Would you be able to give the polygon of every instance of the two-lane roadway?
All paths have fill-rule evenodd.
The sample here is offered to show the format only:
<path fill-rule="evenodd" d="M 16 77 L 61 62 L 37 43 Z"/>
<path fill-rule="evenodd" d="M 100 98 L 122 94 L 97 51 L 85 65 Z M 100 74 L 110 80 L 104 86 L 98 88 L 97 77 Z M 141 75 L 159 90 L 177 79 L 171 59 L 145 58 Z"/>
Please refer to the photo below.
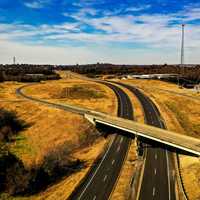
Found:
<path fill-rule="evenodd" d="M 100 161 L 97 165 L 96 168 L 91 171 L 87 176 L 84 181 L 72 194 L 69 199 L 72 200 L 108 200 L 117 182 L 118 178 L 129 148 L 131 141 L 131 139 L 124 136 L 119 135 L 115 135 L 112 143 L 109 147 Z M 118 87 L 109 83 L 105 83 L 105 85 L 111 88 L 115 93 L 117 97 L 118 101 L 118 116 L 128 119 L 133 119 L 133 110 L 131 102 L 129 98 L 125 92 Z"/>
<path fill-rule="evenodd" d="M 143 178 L 139 195 L 139 200 L 176 200 L 174 181 L 173 164 L 172 154 L 163 146 L 161 147 L 158 143 L 149 141 L 148 140 L 146 144 L 143 140 L 143 145 L 148 147 L 145 150 L 145 164 Z M 159 112 L 157 108 L 150 98 L 149 98 L 136 88 L 132 86 L 126 84 L 120 83 L 116 83 L 128 89 L 137 97 L 141 104 L 144 110 L 145 120 L 147 124 L 161 128 L 165 128 L 165 125 L 162 120 Z"/>

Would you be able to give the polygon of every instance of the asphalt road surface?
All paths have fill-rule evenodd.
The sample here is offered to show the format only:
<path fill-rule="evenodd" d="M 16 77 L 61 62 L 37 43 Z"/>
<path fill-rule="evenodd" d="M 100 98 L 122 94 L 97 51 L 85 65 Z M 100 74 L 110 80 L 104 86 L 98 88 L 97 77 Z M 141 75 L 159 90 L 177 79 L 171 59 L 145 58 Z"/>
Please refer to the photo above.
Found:
<path fill-rule="evenodd" d="M 124 136 L 118 135 L 116 134 L 112 143 L 96 166 L 91 171 L 87 176 L 84 181 L 72 194 L 69 199 L 72 200 L 107 200 L 110 196 L 116 183 L 119 176 L 120 171 L 124 163 L 131 141 L 132 140 Z M 117 96 L 118 100 L 118 116 L 128 119 L 133 119 L 133 110 L 131 102 L 128 96 L 118 87 L 108 83 L 104 83 L 114 91 Z"/>
<path fill-rule="evenodd" d="M 172 155 L 165 147 L 150 141 L 146 141 L 146 143 L 142 143 L 146 146 L 145 151 L 145 165 L 142 183 L 139 195 L 139 200 L 176 200 L 175 191 L 174 176 Z M 136 95 L 142 106 L 144 111 L 145 116 L 145 120 L 147 124 L 161 128 L 166 128 L 163 122 L 161 119 L 160 114 L 157 108 L 153 102 L 146 96 L 140 91 L 132 86 L 121 83 L 117 83 L 120 85 L 128 89 L 135 95 Z"/>

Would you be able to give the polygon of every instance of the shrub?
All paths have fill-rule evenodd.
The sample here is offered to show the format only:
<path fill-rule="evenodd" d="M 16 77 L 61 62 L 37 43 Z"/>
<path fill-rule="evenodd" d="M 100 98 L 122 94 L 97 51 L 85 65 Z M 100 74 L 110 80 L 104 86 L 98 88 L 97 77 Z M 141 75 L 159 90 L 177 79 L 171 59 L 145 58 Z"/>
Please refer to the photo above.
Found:
<path fill-rule="evenodd" d="M 4 109 L 0 109 L 0 141 L 4 140 L 9 141 L 11 138 L 11 136 L 28 127 L 30 125 L 26 124 L 23 120 L 20 120 L 14 112 L 8 111 Z"/>

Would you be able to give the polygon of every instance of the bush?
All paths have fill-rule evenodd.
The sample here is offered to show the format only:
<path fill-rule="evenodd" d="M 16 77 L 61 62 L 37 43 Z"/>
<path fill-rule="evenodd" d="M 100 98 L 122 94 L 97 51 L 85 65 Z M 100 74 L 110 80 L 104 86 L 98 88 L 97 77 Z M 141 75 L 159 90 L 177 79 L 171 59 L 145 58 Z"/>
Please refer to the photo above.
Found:
<path fill-rule="evenodd" d="M 18 119 L 17 115 L 13 112 L 2 109 L 0 109 L 0 140 L 4 140 L 9 141 L 12 135 L 17 133 L 22 130 L 23 130 L 29 126 L 30 125 L 26 124 L 23 120 Z"/>
<path fill-rule="evenodd" d="M 58 181 L 63 177 L 71 174 L 79 170 L 84 167 L 85 167 L 84 162 L 77 159 L 72 158 L 70 155 L 72 148 L 72 143 L 65 143 L 53 151 L 48 153 L 45 157 L 43 163 L 39 166 L 35 166 L 34 168 L 26 169 L 25 168 L 21 160 L 11 153 L 5 147 L 3 156 L 0 153 L 0 192 L 5 192 L 11 195 L 22 195 L 28 196 L 37 193 L 46 189 L 49 185 Z"/>

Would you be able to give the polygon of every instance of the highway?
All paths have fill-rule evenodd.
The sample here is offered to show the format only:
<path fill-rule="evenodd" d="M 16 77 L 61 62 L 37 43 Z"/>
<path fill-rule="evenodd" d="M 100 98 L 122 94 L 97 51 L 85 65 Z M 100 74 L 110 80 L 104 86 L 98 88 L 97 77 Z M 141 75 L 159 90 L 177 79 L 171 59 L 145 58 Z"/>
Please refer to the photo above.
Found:
<path fill-rule="evenodd" d="M 145 149 L 145 162 L 143 178 L 139 195 L 139 200 L 176 200 L 174 180 L 173 167 L 173 163 L 172 154 L 163 146 L 161 147 L 158 143 L 147 141 L 143 141 L 143 146 L 147 146 Z M 154 103 L 150 99 L 137 89 L 132 86 L 121 83 L 116 83 L 130 90 L 137 97 L 141 104 L 143 108 L 146 123 L 150 125 L 165 129 L 165 125 L 161 119 L 160 113 Z"/>
<path fill-rule="evenodd" d="M 105 124 L 110 121 L 111 124 L 118 125 L 119 128 L 125 131 L 124 127 L 139 133 L 144 131 L 147 136 L 150 132 L 152 135 L 157 132 L 156 137 L 163 137 L 163 135 L 174 135 L 179 138 L 176 144 L 182 144 L 181 139 L 187 140 L 194 144 L 188 147 L 193 149 L 199 145 L 199 141 L 185 136 L 178 137 L 179 136 L 180 135 L 158 128 L 165 128 L 163 121 L 161 119 L 159 111 L 151 100 L 134 87 L 118 83 L 125 87 L 135 94 L 140 101 L 144 111 L 146 123 L 153 126 L 144 125 L 133 122 L 133 109 L 130 101 L 127 95 L 118 87 L 104 82 L 107 86 L 114 90 L 118 99 L 118 117 L 112 117 L 103 113 L 101 113 L 71 105 L 65 105 L 53 103 L 25 95 L 22 91 L 23 88 L 31 85 L 23 86 L 17 89 L 16 93 L 30 100 L 63 110 L 69 111 L 83 115 L 91 115 L 96 119 L 105 120 Z M 86 178 L 84 182 L 77 189 L 70 198 L 72 200 L 76 199 L 97 200 L 95 199 L 103 200 L 109 199 L 114 187 L 117 182 L 118 177 L 128 151 L 130 140 L 124 136 L 116 135 L 122 131 L 119 130 L 115 136 L 105 153 L 97 164 L 92 169 L 90 174 Z M 145 150 L 145 167 L 144 174 L 139 196 L 140 200 L 146 199 L 167 200 L 175 200 L 174 181 L 174 170 L 173 166 L 172 155 L 166 148 L 167 148 L 165 144 L 160 144 L 148 139 L 141 135 L 140 134 L 140 139 L 147 147 Z"/>
<path fill-rule="evenodd" d="M 119 135 L 115 135 L 112 143 L 107 150 L 100 161 L 94 169 L 89 173 L 84 181 L 72 194 L 69 199 L 72 200 L 105 200 L 109 198 L 113 190 L 118 178 L 129 148 L 131 141 L 132 140 L 124 136 Z M 131 102 L 128 96 L 118 87 L 108 83 L 104 83 L 114 91 L 117 97 L 118 101 L 118 116 L 128 119 L 133 119 L 133 110 Z"/>

